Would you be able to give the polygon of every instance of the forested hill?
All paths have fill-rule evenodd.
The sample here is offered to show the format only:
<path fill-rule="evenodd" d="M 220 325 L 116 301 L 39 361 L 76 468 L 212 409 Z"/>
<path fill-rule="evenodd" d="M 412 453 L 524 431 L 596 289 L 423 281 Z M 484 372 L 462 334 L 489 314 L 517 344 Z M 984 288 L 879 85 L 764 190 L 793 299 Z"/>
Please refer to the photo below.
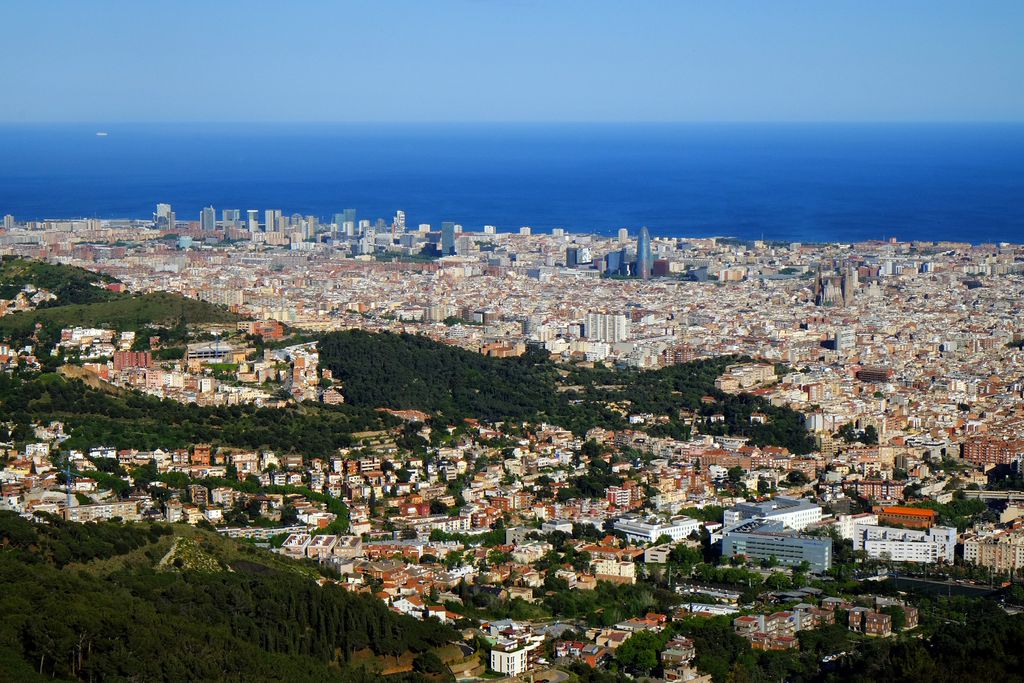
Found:
<path fill-rule="evenodd" d="M 725 394 L 714 388 L 714 381 L 728 365 L 743 359 L 735 356 L 716 357 L 652 371 L 564 368 L 550 361 L 545 353 L 533 350 L 518 358 L 496 359 L 432 341 L 417 335 L 366 332 L 354 330 L 328 334 L 319 343 L 320 361 L 342 384 L 346 401 L 355 406 L 425 410 L 451 419 L 474 417 L 491 421 L 546 421 L 563 426 L 581 434 L 591 427 L 626 428 L 626 412 L 648 412 L 669 417 L 668 421 L 648 428 L 651 434 L 685 438 L 691 433 L 678 411 L 695 412 L 701 433 L 747 435 L 755 445 L 782 445 L 797 453 L 809 453 L 814 447 L 798 413 L 754 396 Z M 750 417 L 755 411 L 768 415 L 768 424 L 751 424 Z M 705 419 L 714 414 L 724 415 L 724 422 L 712 424 Z"/>
<path fill-rule="evenodd" d="M 55 374 L 11 375 L 0 373 L 0 440 L 26 441 L 32 437 L 34 423 L 62 422 L 72 438 L 63 447 L 86 449 L 103 443 L 117 448 L 156 449 L 184 448 L 203 441 L 214 445 L 302 452 L 311 456 L 326 456 L 353 444 L 351 433 L 384 429 L 395 425 L 397 420 L 388 415 L 365 408 L 308 404 L 280 409 L 263 408 L 247 405 L 209 407 L 186 404 L 129 391 L 114 395 L 88 386 L 79 380 L 67 380 Z"/>
<path fill-rule="evenodd" d="M 27 284 L 49 292 L 58 298 L 49 305 L 63 305 L 92 303 L 116 298 L 117 294 L 104 286 L 118 281 L 115 278 L 76 267 L 50 264 L 43 262 L 5 256 L 0 258 L 0 299 L 13 299 Z"/>
<path fill-rule="evenodd" d="M 445 680 L 449 677 L 431 650 L 458 639 L 455 631 L 436 622 L 423 622 L 394 613 L 373 596 L 349 593 L 337 586 L 317 584 L 313 568 L 195 529 L 164 525 L 74 524 L 52 519 L 49 524 L 35 524 L 6 511 L 0 516 L 0 681 L 251 681 L 336 682 Z M 392 663 L 398 658 L 414 669 L 395 678 L 384 678 L 373 672 L 383 661 Z M 435 670 L 433 677 L 415 672 Z M 169 553 L 177 560 L 166 562 Z"/>
<path fill-rule="evenodd" d="M 120 330 L 136 330 L 149 325 L 163 325 L 167 326 L 237 321 L 239 317 L 223 307 L 170 292 L 155 292 L 140 294 L 113 291 L 106 286 L 117 282 L 114 278 L 75 267 L 7 257 L 0 258 L 0 299 L 14 299 L 27 284 L 45 290 L 56 296 L 55 300 L 43 301 L 35 309 L 12 313 L 0 318 L 0 339 L 25 340 L 34 333 L 36 324 L 40 323 L 47 338 L 52 338 L 64 326 L 110 327 Z"/>

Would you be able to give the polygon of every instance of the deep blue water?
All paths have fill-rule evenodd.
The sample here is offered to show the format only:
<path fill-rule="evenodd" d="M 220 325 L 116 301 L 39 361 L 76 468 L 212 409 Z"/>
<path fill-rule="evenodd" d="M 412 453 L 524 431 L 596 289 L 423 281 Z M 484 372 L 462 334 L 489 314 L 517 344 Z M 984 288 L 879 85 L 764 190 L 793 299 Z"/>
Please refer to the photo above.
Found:
<path fill-rule="evenodd" d="M 111 125 L 108 137 L 96 137 L 96 125 L 0 126 L 0 213 L 13 213 L 19 220 L 70 216 L 149 217 L 158 201 L 171 202 L 179 219 L 196 219 L 201 207 L 256 209 L 272 208 L 327 217 L 347 206 L 357 208 L 359 218 L 389 218 L 396 209 L 405 209 L 410 225 L 454 220 L 473 230 L 490 223 L 507 230 L 523 226 L 605 232 L 648 225 L 654 235 L 719 235 L 801 241 L 844 241 L 884 237 L 1024 242 L 1024 124 L 874 124 L 508 125 L 245 125 Z"/>

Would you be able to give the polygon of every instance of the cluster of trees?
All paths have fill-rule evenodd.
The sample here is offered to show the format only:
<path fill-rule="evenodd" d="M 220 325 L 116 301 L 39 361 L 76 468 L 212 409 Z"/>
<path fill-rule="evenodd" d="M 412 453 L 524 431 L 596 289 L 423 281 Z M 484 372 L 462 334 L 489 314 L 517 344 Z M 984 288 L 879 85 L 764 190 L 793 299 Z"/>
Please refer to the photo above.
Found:
<path fill-rule="evenodd" d="M 546 579 L 544 604 L 555 616 L 572 619 L 580 619 L 593 626 L 610 626 L 625 619 L 641 616 L 649 612 L 668 613 L 683 600 L 675 593 L 647 584 L 614 584 L 600 581 L 594 591 L 569 590 L 564 580 L 551 576 Z"/>
<path fill-rule="evenodd" d="M 47 563 L 61 569 L 71 563 L 82 563 L 124 554 L 152 543 L 172 533 L 170 526 L 161 524 L 143 525 L 81 524 L 66 522 L 57 517 L 45 515 L 46 524 L 35 524 L 10 511 L 0 511 L 0 550 L 7 556 L 16 557 L 19 561 L 32 564 Z"/>
<path fill-rule="evenodd" d="M 569 486 L 558 489 L 557 498 L 560 502 L 576 498 L 601 498 L 608 487 L 622 485 L 623 478 L 613 473 L 610 464 L 603 460 L 594 457 L 589 463 L 588 469 L 584 474 L 571 478 Z"/>
<path fill-rule="evenodd" d="M 78 545 L 91 547 L 90 557 L 78 557 L 78 561 L 115 558 L 151 541 L 150 534 L 165 535 L 166 528 L 111 524 L 69 525 L 52 520 L 51 528 L 34 525 L 9 513 L 0 513 L 0 608 L 0 680 L 136 680 L 159 681 L 233 680 L 354 681 L 380 680 L 380 676 L 359 670 L 351 664 L 354 653 L 397 657 L 412 653 L 422 654 L 456 639 L 457 634 L 438 622 L 422 622 L 393 613 L 372 596 L 351 593 L 332 585 L 322 586 L 297 572 L 279 571 L 257 562 L 234 563 L 235 572 L 162 572 L 129 564 L 110 573 L 63 569 L 57 558 L 79 554 Z M 420 670 L 437 669 L 437 662 L 423 655 Z M 412 671 L 405 680 L 427 680 Z M 51 548 L 39 555 L 39 547 Z"/>
<path fill-rule="evenodd" d="M 857 430 L 852 423 L 848 423 L 841 426 L 837 431 L 835 436 L 840 438 L 847 443 L 859 442 L 868 445 L 874 445 L 878 444 L 878 434 L 877 429 L 872 425 L 868 425 L 864 430 Z"/>
<path fill-rule="evenodd" d="M 436 342 L 418 335 L 382 333 L 374 334 L 355 330 L 326 334 L 319 344 L 320 360 L 343 385 L 347 402 L 359 406 L 422 410 L 442 415 L 452 423 L 469 416 L 491 421 L 545 421 L 563 426 L 581 435 L 594 426 L 618 429 L 628 426 L 618 406 L 628 406 L 630 411 L 668 416 L 668 421 L 647 427 L 651 434 L 687 438 L 691 431 L 680 411 L 696 414 L 699 429 L 704 433 L 742 435 L 758 445 L 782 445 L 797 453 L 808 453 L 815 447 L 798 413 L 749 394 L 731 395 L 715 390 L 714 381 L 730 364 L 750 359 L 732 356 L 696 361 L 653 371 L 612 370 L 604 367 L 565 369 L 553 363 L 543 351 L 531 350 L 516 359 L 495 359 Z M 755 411 L 768 416 L 765 424 L 750 420 Z M 725 421 L 712 423 L 706 418 L 720 413 Z"/>
<path fill-rule="evenodd" d="M 928 508 L 934 510 L 938 513 L 939 524 L 956 527 L 961 533 L 975 520 L 988 512 L 988 507 L 985 501 L 980 499 L 967 499 L 962 492 L 958 491 L 949 503 L 940 503 L 934 500 L 923 501 L 912 504 L 912 507 Z M 993 514 L 991 521 L 996 521 Z"/>
<path fill-rule="evenodd" d="M 69 448 L 88 448 L 99 444 L 136 449 L 179 448 L 202 442 L 245 448 L 265 447 L 284 452 L 299 451 L 312 456 L 326 456 L 339 448 L 354 445 L 351 433 L 388 428 L 398 423 L 397 419 L 370 409 L 344 405 L 332 406 L 309 404 L 281 409 L 258 408 L 251 405 L 204 407 L 161 399 L 133 392 L 116 395 L 92 388 L 77 380 L 66 380 L 53 373 L 35 376 L 0 375 L 0 411 L 13 426 L 6 431 L 14 441 L 31 439 L 33 422 L 62 421 L 72 437 L 64 445 Z"/>
<path fill-rule="evenodd" d="M 546 406 L 555 404 L 552 395 L 556 374 L 555 368 L 533 355 L 502 361 L 435 342 L 423 336 L 385 333 L 375 334 L 354 330 L 325 335 L 319 344 L 320 362 L 342 383 L 347 401 L 355 405 L 401 409 L 419 409 L 441 414 L 450 419 L 470 417 L 492 421 L 530 419 Z"/>

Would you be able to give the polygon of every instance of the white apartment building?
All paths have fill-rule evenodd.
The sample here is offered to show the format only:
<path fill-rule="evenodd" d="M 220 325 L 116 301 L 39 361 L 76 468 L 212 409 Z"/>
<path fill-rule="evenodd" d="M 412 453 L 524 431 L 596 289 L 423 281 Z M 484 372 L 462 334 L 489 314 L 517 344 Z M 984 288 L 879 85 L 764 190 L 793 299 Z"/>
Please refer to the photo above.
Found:
<path fill-rule="evenodd" d="M 842 539 L 851 541 L 854 537 L 856 526 L 858 524 L 876 525 L 878 522 L 878 516 L 874 513 L 861 513 L 859 514 L 849 514 L 837 515 L 832 525 L 837 531 Z"/>
<path fill-rule="evenodd" d="M 630 324 L 625 315 L 618 314 L 590 313 L 585 317 L 584 335 L 587 339 L 610 343 L 622 342 L 629 338 L 630 330 Z"/>
<path fill-rule="evenodd" d="M 499 649 L 503 644 L 499 641 L 491 651 L 490 663 L 490 667 L 493 671 L 511 676 L 518 675 L 527 672 L 528 652 L 526 647 L 515 644 L 509 645 L 510 649 Z"/>
<path fill-rule="evenodd" d="M 904 562 L 926 563 L 945 562 L 952 563 L 957 539 L 957 529 L 950 527 L 934 527 L 927 530 L 898 528 L 858 523 L 855 527 L 853 542 L 854 550 L 863 550 L 872 558 Z"/>

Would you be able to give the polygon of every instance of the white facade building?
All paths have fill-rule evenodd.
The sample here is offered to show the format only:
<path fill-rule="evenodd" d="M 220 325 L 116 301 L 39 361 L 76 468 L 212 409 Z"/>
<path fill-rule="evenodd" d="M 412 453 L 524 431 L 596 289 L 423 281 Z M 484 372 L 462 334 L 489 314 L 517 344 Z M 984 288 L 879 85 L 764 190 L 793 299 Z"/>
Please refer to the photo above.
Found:
<path fill-rule="evenodd" d="M 610 343 L 615 343 L 628 340 L 630 332 L 630 323 L 624 314 L 588 313 L 585 319 L 584 334 L 587 339 Z"/>
<path fill-rule="evenodd" d="M 872 558 L 904 562 L 926 563 L 945 562 L 952 563 L 954 559 L 954 551 L 957 540 L 957 529 L 950 527 L 936 527 L 926 530 L 898 528 L 858 523 L 855 527 L 853 542 L 855 550 L 863 550 Z"/>
<path fill-rule="evenodd" d="M 846 514 L 836 516 L 833 526 L 838 532 L 840 537 L 845 540 L 851 540 L 854 538 L 855 530 L 857 524 L 875 525 L 878 523 L 878 516 L 874 513 L 861 513 L 859 514 Z"/>
<path fill-rule="evenodd" d="M 676 542 L 686 539 L 693 533 L 700 529 L 701 523 L 697 520 L 683 516 L 673 518 L 669 521 L 665 522 L 657 518 L 643 518 L 638 515 L 627 515 L 615 520 L 614 530 L 623 532 L 629 541 L 636 543 L 653 543 L 664 535 Z"/>
<path fill-rule="evenodd" d="M 822 508 L 806 499 L 790 498 L 780 496 L 766 501 L 754 503 L 740 503 L 725 511 L 723 525 L 727 527 L 744 521 L 757 519 L 761 520 L 782 522 L 787 528 L 801 530 L 820 521 L 822 517 Z"/>

